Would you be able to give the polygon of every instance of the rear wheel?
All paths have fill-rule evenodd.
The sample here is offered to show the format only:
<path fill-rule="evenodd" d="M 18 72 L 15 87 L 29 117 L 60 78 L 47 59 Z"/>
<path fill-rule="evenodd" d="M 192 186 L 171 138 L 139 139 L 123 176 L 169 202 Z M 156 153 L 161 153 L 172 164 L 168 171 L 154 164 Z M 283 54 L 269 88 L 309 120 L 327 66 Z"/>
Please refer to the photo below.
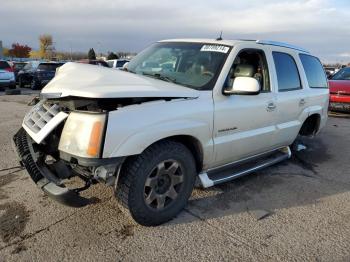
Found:
<path fill-rule="evenodd" d="M 17 84 L 13 83 L 8 87 L 11 89 L 16 89 L 16 85 Z"/>
<path fill-rule="evenodd" d="M 147 149 L 140 155 L 128 160 L 124 165 L 121 173 L 116 193 L 117 198 L 123 206 L 128 208 L 132 217 L 140 224 L 147 226 L 155 226 L 161 224 L 170 220 L 178 214 L 185 206 L 194 186 L 196 172 L 194 159 L 190 151 L 183 144 L 172 141 L 163 141 L 154 145 Z"/>
<path fill-rule="evenodd" d="M 19 82 L 19 86 L 20 88 L 24 88 L 25 84 L 22 78 L 20 77 L 18 81 Z"/>

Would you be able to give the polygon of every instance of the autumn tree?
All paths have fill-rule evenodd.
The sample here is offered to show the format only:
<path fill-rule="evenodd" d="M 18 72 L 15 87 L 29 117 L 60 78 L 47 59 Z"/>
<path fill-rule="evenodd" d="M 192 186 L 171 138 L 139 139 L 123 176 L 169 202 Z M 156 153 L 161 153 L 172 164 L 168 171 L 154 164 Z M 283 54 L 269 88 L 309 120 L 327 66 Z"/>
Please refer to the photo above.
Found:
<path fill-rule="evenodd" d="M 53 39 L 51 35 L 47 34 L 42 34 L 44 35 L 40 35 L 39 38 L 40 47 L 39 51 L 42 58 L 51 58 L 53 55 L 54 50 Z"/>
<path fill-rule="evenodd" d="M 8 50 L 9 56 L 13 57 L 24 58 L 28 58 L 32 49 L 28 46 L 26 45 L 22 45 L 18 43 L 13 43 L 11 49 Z"/>
<path fill-rule="evenodd" d="M 88 52 L 88 59 L 91 60 L 96 60 L 96 56 L 95 52 L 93 48 L 91 48 Z"/>
<path fill-rule="evenodd" d="M 9 49 L 4 47 L 3 50 L 3 56 L 8 57 L 10 56 Z"/>

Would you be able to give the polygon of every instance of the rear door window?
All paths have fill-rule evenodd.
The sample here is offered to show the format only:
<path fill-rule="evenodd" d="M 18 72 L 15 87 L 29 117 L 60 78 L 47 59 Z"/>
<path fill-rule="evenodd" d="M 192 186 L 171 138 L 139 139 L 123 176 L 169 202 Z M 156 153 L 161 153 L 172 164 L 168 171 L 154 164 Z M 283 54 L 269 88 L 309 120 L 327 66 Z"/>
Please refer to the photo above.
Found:
<path fill-rule="evenodd" d="M 281 92 L 289 91 L 298 90 L 302 88 L 298 69 L 294 59 L 292 56 L 286 53 L 278 52 L 273 52 L 273 57 L 276 69 L 277 78 L 278 82 L 278 91 Z"/>
<path fill-rule="evenodd" d="M 10 68 L 10 65 L 5 61 L 0 61 L 0 69 L 5 69 Z"/>
<path fill-rule="evenodd" d="M 299 54 L 307 79 L 310 88 L 328 88 L 327 79 L 323 68 L 321 63 L 318 58 L 309 55 L 303 54 Z"/>

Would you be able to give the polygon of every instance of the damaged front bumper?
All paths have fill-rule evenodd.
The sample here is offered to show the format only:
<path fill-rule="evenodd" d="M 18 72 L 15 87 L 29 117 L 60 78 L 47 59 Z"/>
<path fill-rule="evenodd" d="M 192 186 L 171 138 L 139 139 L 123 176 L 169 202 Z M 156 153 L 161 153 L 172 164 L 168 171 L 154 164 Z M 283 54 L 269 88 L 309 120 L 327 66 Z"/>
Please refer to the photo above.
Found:
<path fill-rule="evenodd" d="M 39 187 L 51 198 L 65 205 L 73 207 L 81 207 L 91 203 L 90 199 L 85 198 L 79 195 L 79 192 L 88 188 L 92 181 L 98 181 L 93 177 L 93 173 L 91 179 L 87 181 L 86 185 L 82 188 L 70 189 L 65 186 L 62 179 L 52 172 L 49 166 L 37 155 L 41 154 L 34 148 L 35 142 L 22 127 L 13 137 L 13 144 L 19 158 L 20 163 L 27 171 L 32 179 L 36 184 Z M 121 165 L 122 159 L 118 160 L 113 159 L 115 166 Z M 65 172 L 64 168 L 59 172 Z M 62 177 L 67 177 L 64 173 Z"/>

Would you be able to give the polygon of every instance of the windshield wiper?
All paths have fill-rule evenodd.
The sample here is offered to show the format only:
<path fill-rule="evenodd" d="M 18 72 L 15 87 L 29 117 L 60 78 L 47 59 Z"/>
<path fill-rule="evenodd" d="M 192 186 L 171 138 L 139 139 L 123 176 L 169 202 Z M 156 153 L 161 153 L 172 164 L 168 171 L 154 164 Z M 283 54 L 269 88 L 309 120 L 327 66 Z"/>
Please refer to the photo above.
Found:
<path fill-rule="evenodd" d="M 166 76 L 162 75 L 158 73 L 153 74 L 145 72 L 142 72 L 142 74 L 148 76 L 161 80 L 174 83 L 178 83 L 177 82 L 175 78 L 173 78 Z"/>

